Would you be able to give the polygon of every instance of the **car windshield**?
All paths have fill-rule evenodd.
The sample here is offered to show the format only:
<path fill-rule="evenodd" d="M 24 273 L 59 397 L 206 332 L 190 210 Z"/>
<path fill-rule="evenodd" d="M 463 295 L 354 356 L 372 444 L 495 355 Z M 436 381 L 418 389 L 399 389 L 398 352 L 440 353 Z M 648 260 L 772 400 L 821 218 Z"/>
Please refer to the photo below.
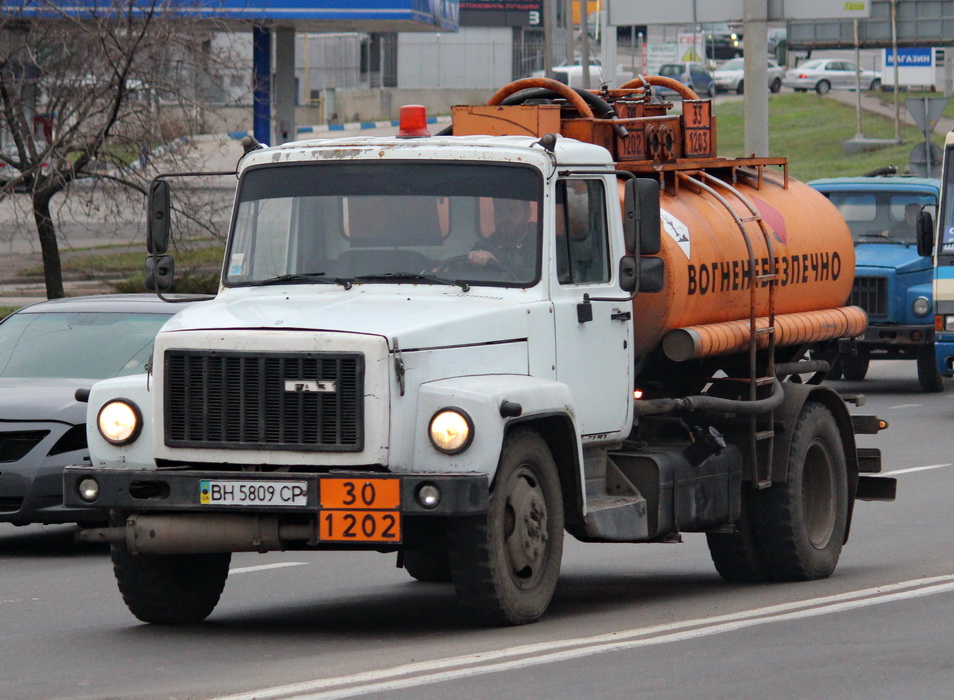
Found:
<path fill-rule="evenodd" d="M 0 378 L 71 378 L 100 379 L 143 372 L 150 357 L 156 333 L 171 315 L 98 312 L 50 312 L 38 313 L 22 312 L 11 315 L 0 326 Z"/>
<path fill-rule="evenodd" d="M 922 207 L 936 204 L 936 198 L 930 194 L 898 191 L 874 191 L 869 190 L 856 192 L 832 192 L 828 194 L 831 201 L 836 205 L 849 226 L 855 243 L 897 243 L 912 244 L 916 243 L 918 217 Z"/>
<path fill-rule="evenodd" d="M 724 70 L 728 71 L 733 70 L 744 70 L 744 58 L 734 58 L 736 59 L 731 59 L 722 64 L 719 70 Z"/>
<path fill-rule="evenodd" d="M 537 169 L 522 165 L 440 162 L 405 162 L 343 163 L 339 160 L 332 163 L 268 166 L 249 169 L 241 181 L 224 285 L 243 286 L 262 284 L 376 284 L 443 284 L 511 286 L 531 286 L 540 276 L 539 244 L 541 227 L 542 176 Z"/>

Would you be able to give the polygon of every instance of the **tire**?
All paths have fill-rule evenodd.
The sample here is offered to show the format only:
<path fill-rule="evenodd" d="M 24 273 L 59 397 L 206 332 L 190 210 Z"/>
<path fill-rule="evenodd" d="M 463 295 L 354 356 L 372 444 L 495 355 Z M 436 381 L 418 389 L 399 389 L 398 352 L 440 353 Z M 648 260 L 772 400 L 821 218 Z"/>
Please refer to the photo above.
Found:
<path fill-rule="evenodd" d="M 740 80 L 736 87 L 736 93 L 742 95 L 740 94 L 744 94 L 744 81 Z"/>
<path fill-rule="evenodd" d="M 554 461 L 546 442 L 532 429 L 518 429 L 505 439 L 491 493 L 488 514 L 451 519 L 449 527 L 449 554 L 452 576 L 459 602 L 471 619 L 482 624 L 501 625 L 516 625 L 534 622 L 546 611 L 555 590 L 562 556 L 564 519 L 561 488 Z"/>
<path fill-rule="evenodd" d="M 132 555 L 122 543 L 111 545 L 111 556 L 118 587 L 130 612 L 141 621 L 156 624 L 185 624 L 198 623 L 210 615 L 221 596 L 229 571 L 231 554 L 173 555 Z"/>
<path fill-rule="evenodd" d="M 715 83 L 710 83 L 707 89 L 707 96 L 710 98 L 714 98 L 716 93 Z"/>
<path fill-rule="evenodd" d="M 840 355 L 839 357 L 843 378 L 849 381 L 860 381 L 864 379 L 868 370 L 870 360 L 867 356 L 855 355 Z"/>
<path fill-rule="evenodd" d="M 869 91 L 876 91 L 881 89 L 881 84 L 882 84 L 880 79 L 874 79 L 869 86 Z"/>
<path fill-rule="evenodd" d="M 825 80 L 820 80 L 815 87 L 816 92 L 820 95 L 827 94 L 831 89 L 831 85 L 829 81 Z"/>
<path fill-rule="evenodd" d="M 780 78 L 776 77 L 772 82 L 769 87 L 771 93 L 775 94 L 779 93 L 782 87 L 782 83 Z"/>
<path fill-rule="evenodd" d="M 917 357 L 917 363 L 918 381 L 923 392 L 928 393 L 939 393 L 944 391 L 944 382 L 937 363 L 933 345 L 928 345 L 919 349 Z"/>
<path fill-rule="evenodd" d="M 753 494 L 747 487 L 743 494 L 742 514 L 735 533 L 705 533 L 711 558 L 717 571 L 724 580 L 730 583 L 753 583 L 767 580 L 755 540 L 755 535 L 749 511 L 751 507 L 748 502 Z"/>
<path fill-rule="evenodd" d="M 418 581 L 430 583 L 448 583 L 452 581 L 449 558 L 446 549 L 438 551 L 430 551 L 419 549 L 409 549 L 404 551 L 402 561 L 403 566 L 409 575 Z"/>
<path fill-rule="evenodd" d="M 825 578 L 833 572 L 838 561 L 846 535 L 849 503 L 846 460 L 841 436 L 830 411 L 819 403 L 807 402 L 801 411 L 792 434 L 787 466 L 787 481 L 755 494 L 753 513 L 756 530 L 756 545 L 766 576 L 774 581 L 801 581 Z"/>

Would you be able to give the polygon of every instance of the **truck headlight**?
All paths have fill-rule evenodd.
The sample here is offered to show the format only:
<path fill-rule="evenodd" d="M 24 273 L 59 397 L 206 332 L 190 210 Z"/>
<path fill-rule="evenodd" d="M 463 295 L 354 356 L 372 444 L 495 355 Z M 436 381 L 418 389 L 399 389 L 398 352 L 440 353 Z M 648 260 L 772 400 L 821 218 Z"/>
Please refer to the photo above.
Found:
<path fill-rule="evenodd" d="M 472 420 L 464 411 L 454 408 L 445 408 L 437 412 L 432 418 L 429 425 L 429 438 L 436 449 L 445 454 L 456 454 L 462 452 L 468 448 L 472 441 L 474 432 Z"/>
<path fill-rule="evenodd" d="M 124 399 L 117 399 L 107 403 L 100 409 L 97 419 L 97 427 L 102 437 L 111 444 L 119 446 L 128 444 L 136 440 L 141 432 L 142 424 L 142 418 L 141 413 L 135 403 Z"/>
<path fill-rule="evenodd" d="M 932 306 L 930 300 L 923 296 L 919 296 L 914 301 L 912 305 L 913 313 L 917 316 L 926 316 L 931 312 Z"/>

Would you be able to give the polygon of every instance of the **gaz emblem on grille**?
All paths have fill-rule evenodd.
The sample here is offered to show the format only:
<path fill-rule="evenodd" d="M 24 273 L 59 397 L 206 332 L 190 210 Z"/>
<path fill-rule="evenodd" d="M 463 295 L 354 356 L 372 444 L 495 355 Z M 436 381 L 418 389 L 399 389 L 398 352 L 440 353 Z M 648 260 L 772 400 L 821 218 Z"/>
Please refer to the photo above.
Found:
<path fill-rule="evenodd" d="M 296 393 L 336 393 L 336 385 L 335 381 L 323 380 L 285 380 L 285 392 Z"/>

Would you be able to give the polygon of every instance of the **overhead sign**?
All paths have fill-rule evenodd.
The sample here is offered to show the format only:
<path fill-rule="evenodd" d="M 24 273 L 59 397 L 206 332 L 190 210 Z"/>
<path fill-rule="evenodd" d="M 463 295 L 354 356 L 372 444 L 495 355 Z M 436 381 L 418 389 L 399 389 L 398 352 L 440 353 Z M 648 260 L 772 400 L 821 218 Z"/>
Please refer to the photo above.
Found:
<path fill-rule="evenodd" d="M 543 0 L 460 0 L 460 21 L 462 26 L 520 26 L 543 27 Z"/>
<path fill-rule="evenodd" d="M 950 0 L 930 0 L 897 2 L 897 17 L 893 27 L 891 20 L 892 0 L 868 0 L 871 7 L 870 15 L 856 23 L 851 19 L 832 19 L 825 21 L 810 20 L 789 21 L 787 32 L 787 42 L 789 50 L 807 50 L 837 48 L 855 48 L 857 23 L 857 44 L 859 48 L 891 48 L 896 40 L 898 47 L 954 46 L 954 35 L 950 31 L 954 18 L 954 3 Z"/>
<path fill-rule="evenodd" d="M 612 26 L 623 26 L 641 24 L 686 24 L 733 21 L 745 20 L 744 0 L 673 0 L 646 2 L 637 2 L 633 0 L 608 0 L 608 23 Z M 872 0 L 767 0 L 767 20 L 774 21 L 809 19 L 854 19 L 870 17 Z"/>

